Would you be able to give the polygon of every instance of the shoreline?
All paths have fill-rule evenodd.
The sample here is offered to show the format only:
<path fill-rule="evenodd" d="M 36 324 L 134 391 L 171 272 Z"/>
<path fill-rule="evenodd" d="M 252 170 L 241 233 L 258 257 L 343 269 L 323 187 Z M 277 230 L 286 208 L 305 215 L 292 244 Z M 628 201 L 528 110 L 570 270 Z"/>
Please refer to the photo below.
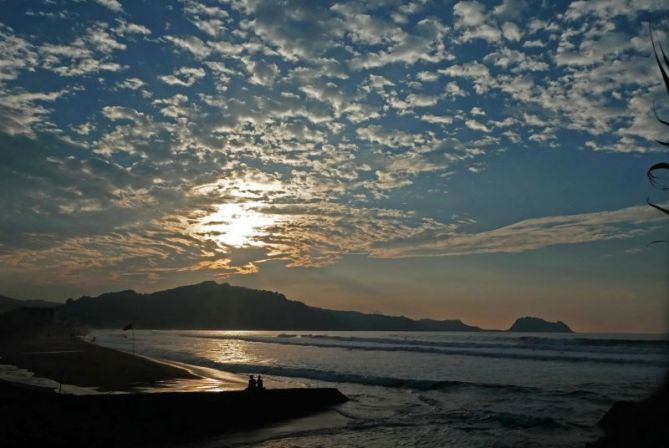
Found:
<path fill-rule="evenodd" d="M 315 414 L 349 400 L 340 391 L 328 388 L 272 389 L 256 392 L 240 391 L 244 386 L 238 379 L 225 375 L 205 375 L 205 369 L 174 362 L 165 362 L 104 347 L 82 340 L 70 326 L 51 324 L 31 328 L 27 331 L 10 332 L 0 326 L 0 364 L 13 366 L 45 384 L 39 386 L 0 378 L 0 438 L 3 448 L 32 446 L 67 447 L 124 447 L 128 446 L 159 447 L 196 443 L 214 437 L 221 437 L 241 431 L 261 429 L 270 424 Z M 52 382 L 75 386 L 60 394 Z M 72 391 L 81 387 L 81 394 Z"/>
<path fill-rule="evenodd" d="M 182 368 L 166 363 L 100 346 L 83 340 L 63 327 L 55 326 L 48 326 L 30 334 L 3 335 L 0 339 L 0 363 L 7 364 L 30 371 L 37 377 L 43 377 L 60 383 L 82 387 L 95 388 L 101 392 L 131 392 L 146 387 L 155 386 L 165 382 L 177 380 L 194 380 L 200 377 Z"/>

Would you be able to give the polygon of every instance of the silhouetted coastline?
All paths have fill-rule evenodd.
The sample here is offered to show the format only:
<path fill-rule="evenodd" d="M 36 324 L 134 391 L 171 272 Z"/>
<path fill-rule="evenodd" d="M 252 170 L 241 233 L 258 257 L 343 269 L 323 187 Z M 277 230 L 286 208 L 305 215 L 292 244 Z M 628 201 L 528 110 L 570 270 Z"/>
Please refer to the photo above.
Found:
<path fill-rule="evenodd" d="M 78 299 L 69 299 L 66 303 L 55 308 L 61 317 L 95 328 L 124 328 L 131 320 L 135 328 L 152 329 L 250 330 L 377 331 L 456 331 L 460 332 L 503 331 L 494 329 L 485 329 L 464 323 L 458 319 L 439 320 L 431 319 L 413 319 L 403 316 L 394 316 L 318 308 L 287 298 L 281 293 L 207 281 L 200 283 L 144 294 L 129 290 L 102 294 L 96 297 L 84 296 Z M 508 331 L 555 332 L 573 332 L 568 326 L 561 322 L 550 322 L 534 317 L 524 317 L 517 320 Z"/>

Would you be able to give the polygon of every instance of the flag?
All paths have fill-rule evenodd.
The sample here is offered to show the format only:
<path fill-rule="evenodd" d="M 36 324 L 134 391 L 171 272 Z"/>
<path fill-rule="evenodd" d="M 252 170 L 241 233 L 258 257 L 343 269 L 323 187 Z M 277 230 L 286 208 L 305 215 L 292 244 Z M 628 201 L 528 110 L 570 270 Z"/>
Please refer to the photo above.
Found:
<path fill-rule="evenodd" d="M 131 323 L 127 324 L 127 325 L 123 327 L 123 331 L 125 331 L 133 329 L 133 325 L 134 324 Z"/>

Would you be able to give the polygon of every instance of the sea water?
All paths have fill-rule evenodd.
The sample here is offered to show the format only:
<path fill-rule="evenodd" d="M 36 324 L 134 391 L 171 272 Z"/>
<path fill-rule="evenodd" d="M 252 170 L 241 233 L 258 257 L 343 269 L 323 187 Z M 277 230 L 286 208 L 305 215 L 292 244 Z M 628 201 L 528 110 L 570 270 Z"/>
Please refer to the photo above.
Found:
<path fill-rule="evenodd" d="M 595 424 L 616 400 L 637 400 L 652 392 L 660 383 L 668 367 L 669 342 L 661 336 L 635 335 L 482 333 L 364 332 L 290 332 L 174 331 L 135 331 L 135 345 L 137 353 L 150 357 L 239 375 L 238 388 L 247 374 L 262 374 L 267 387 L 336 387 L 351 399 L 328 415 L 275 426 L 267 430 L 218 439 L 201 446 L 320 447 L 338 446 L 379 447 L 565 447 L 581 446 L 601 435 Z M 132 349 L 132 336 L 119 330 L 103 330 L 94 332 L 97 344 L 128 351 Z"/>

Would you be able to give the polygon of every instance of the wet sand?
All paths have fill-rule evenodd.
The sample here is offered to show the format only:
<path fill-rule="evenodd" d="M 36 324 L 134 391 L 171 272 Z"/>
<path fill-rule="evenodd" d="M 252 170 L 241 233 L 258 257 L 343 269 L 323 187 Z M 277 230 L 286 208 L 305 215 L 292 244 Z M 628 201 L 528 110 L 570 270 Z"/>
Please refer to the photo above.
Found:
<path fill-rule="evenodd" d="M 60 383 L 84 387 L 92 387 L 102 391 L 131 391 L 169 381 L 196 379 L 200 377 L 182 368 L 106 348 L 87 342 L 56 327 L 29 335 L 24 334 L 0 337 L 0 363 L 7 363 L 33 372 L 35 376 L 48 378 Z"/>

